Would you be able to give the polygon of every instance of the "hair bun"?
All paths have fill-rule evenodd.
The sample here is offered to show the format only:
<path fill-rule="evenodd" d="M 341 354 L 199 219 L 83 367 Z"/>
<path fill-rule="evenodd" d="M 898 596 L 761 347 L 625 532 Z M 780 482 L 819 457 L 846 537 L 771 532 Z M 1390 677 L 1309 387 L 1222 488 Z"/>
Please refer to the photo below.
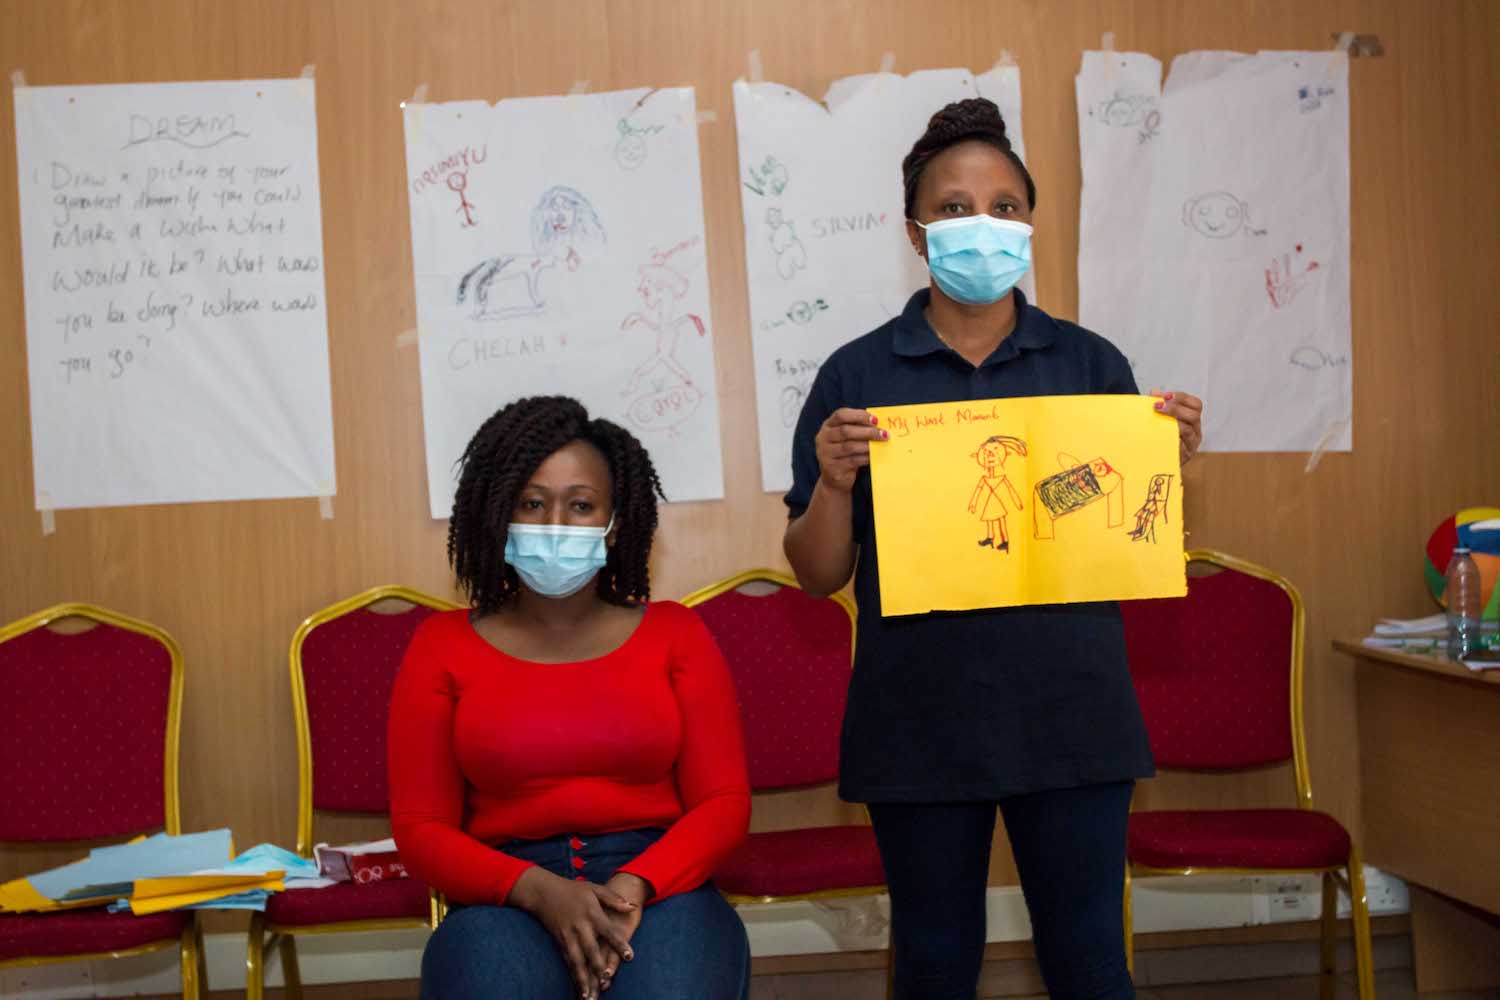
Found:
<path fill-rule="evenodd" d="M 1009 146 L 1006 125 L 997 105 L 987 98 L 977 97 L 950 103 L 932 116 L 927 125 L 928 136 L 939 143 L 946 143 L 961 136 L 978 135 L 987 135 Z"/>

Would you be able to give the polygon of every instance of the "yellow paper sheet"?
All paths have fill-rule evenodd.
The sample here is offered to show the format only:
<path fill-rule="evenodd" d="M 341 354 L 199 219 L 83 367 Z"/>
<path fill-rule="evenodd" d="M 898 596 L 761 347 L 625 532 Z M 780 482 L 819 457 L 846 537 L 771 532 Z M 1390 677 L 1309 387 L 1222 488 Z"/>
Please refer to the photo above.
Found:
<path fill-rule="evenodd" d="M 104 896 L 63 903 L 52 900 L 35 889 L 27 879 L 22 878 L 0 885 L 0 912 L 24 913 L 29 912 L 46 912 L 94 906 L 104 902 L 114 902 L 115 896 Z"/>
<path fill-rule="evenodd" d="M 871 443 L 871 469 L 883 616 L 1022 605 L 1179 596 L 1186 592 L 1177 422 L 1155 411 L 1152 397 L 1096 396 L 1039 397 L 871 408 L 891 440 Z"/>
<path fill-rule="evenodd" d="M 133 895 L 130 900 L 131 912 L 137 915 L 146 915 L 219 899 L 225 896 L 256 889 L 283 891 L 284 885 L 281 877 L 258 877 L 253 881 L 230 888 L 209 889 L 143 898 Z"/>
<path fill-rule="evenodd" d="M 135 880 L 132 898 L 149 898 L 213 890 L 217 890 L 222 894 L 226 892 L 238 892 L 261 887 L 259 883 L 269 880 L 278 880 L 284 876 L 283 870 L 253 873 L 222 873 L 146 878 Z"/>

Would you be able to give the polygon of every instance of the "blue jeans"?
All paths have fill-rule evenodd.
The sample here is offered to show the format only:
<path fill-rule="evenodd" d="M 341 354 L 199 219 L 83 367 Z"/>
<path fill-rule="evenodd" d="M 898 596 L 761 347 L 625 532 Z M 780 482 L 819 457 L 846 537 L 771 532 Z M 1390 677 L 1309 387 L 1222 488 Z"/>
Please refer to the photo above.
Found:
<path fill-rule="evenodd" d="M 1135 994 L 1125 960 L 1123 942 L 1123 888 L 1126 829 L 1133 782 L 1122 782 L 1013 796 L 999 801 L 1031 920 L 1035 952 L 1050 996 L 1056 1000 L 1130 1000 Z M 896 1000 L 974 1000 L 986 938 L 986 889 L 997 803 L 871 804 L 869 808 L 892 899 L 892 928 Z"/>
<path fill-rule="evenodd" d="M 750 956 L 745 929 L 736 912 L 709 883 L 648 905 L 631 941 L 635 960 L 621 964 L 604 998 L 618 1000 L 746 1000 L 749 990 Z M 453 908 L 429 940 L 422 959 L 421 1000 L 576 1000 L 578 991 L 555 940 L 531 914 L 511 906 L 478 905 Z M 574 879 L 579 874 L 600 885 L 659 838 L 663 830 L 650 829 L 580 837 L 583 847 L 575 851 L 570 834 L 536 841 L 512 841 L 501 847 L 507 854 L 532 862 L 556 875 Z M 576 857 L 585 863 L 581 869 L 573 864 Z"/>

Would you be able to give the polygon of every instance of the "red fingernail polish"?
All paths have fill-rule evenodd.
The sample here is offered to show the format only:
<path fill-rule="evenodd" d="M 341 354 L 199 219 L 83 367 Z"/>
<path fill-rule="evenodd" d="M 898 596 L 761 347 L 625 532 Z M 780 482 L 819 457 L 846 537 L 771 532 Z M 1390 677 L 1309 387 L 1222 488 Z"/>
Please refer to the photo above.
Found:
<path fill-rule="evenodd" d="M 881 433 L 881 440 L 889 440 L 889 435 L 888 431 L 882 430 Z"/>
<path fill-rule="evenodd" d="M 1174 398 L 1174 393 L 1170 392 L 1166 393 L 1164 398 L 1167 400 L 1170 400 Z"/>
<path fill-rule="evenodd" d="M 878 417 L 872 416 L 870 421 L 872 425 L 878 425 Z"/>
<path fill-rule="evenodd" d="M 1154 405 L 1157 410 L 1162 410 L 1164 406 L 1164 402 L 1159 402 Z"/>

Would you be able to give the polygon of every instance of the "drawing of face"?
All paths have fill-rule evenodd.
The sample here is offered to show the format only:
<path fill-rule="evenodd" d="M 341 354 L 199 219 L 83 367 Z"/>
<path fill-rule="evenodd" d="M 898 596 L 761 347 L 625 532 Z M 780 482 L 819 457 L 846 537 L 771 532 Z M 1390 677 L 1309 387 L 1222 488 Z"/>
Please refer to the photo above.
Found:
<path fill-rule="evenodd" d="M 1128 126 L 1134 123 L 1137 117 L 1137 105 L 1135 100 L 1121 95 L 1117 95 L 1101 105 L 1100 110 L 1101 117 L 1105 124 L 1115 127 L 1121 127 Z"/>
<path fill-rule="evenodd" d="M 680 299 L 685 295 L 688 289 L 687 280 L 674 270 L 664 265 L 650 265 L 639 268 L 641 279 L 636 289 L 647 307 L 653 310 L 671 298 Z"/>
<path fill-rule="evenodd" d="M 978 450 L 975 456 L 978 463 L 988 474 L 992 474 L 997 466 L 1003 466 L 1005 458 L 1005 450 L 1000 443 L 992 441 L 986 441 Z"/>
<path fill-rule="evenodd" d="M 637 169 L 646 158 L 646 146 L 644 140 L 639 136 L 627 133 L 625 123 L 621 122 L 622 135 L 614 148 L 614 156 L 618 164 L 628 170 Z"/>
<path fill-rule="evenodd" d="M 1112 470 L 1109 464 L 1105 461 L 1101 459 L 1097 459 L 1090 463 L 1091 468 L 1096 477 L 1103 476 L 1109 474 Z"/>
<path fill-rule="evenodd" d="M 789 318 L 798 323 L 804 324 L 810 321 L 813 315 L 813 308 L 805 301 L 797 301 L 788 311 Z"/>
<path fill-rule="evenodd" d="M 664 299 L 663 293 L 664 289 L 663 281 L 653 279 L 649 274 L 643 274 L 638 290 L 647 308 L 655 309 Z"/>
<path fill-rule="evenodd" d="M 571 199 L 560 193 L 553 197 L 548 206 L 548 215 L 547 226 L 552 233 L 559 236 L 564 236 L 573 230 L 576 218 L 576 206 Z"/>
<path fill-rule="evenodd" d="M 1226 192 L 1213 192 L 1198 196 L 1185 203 L 1183 213 L 1183 222 L 1204 236 L 1220 239 L 1231 236 L 1243 229 L 1248 207 L 1236 197 Z"/>

